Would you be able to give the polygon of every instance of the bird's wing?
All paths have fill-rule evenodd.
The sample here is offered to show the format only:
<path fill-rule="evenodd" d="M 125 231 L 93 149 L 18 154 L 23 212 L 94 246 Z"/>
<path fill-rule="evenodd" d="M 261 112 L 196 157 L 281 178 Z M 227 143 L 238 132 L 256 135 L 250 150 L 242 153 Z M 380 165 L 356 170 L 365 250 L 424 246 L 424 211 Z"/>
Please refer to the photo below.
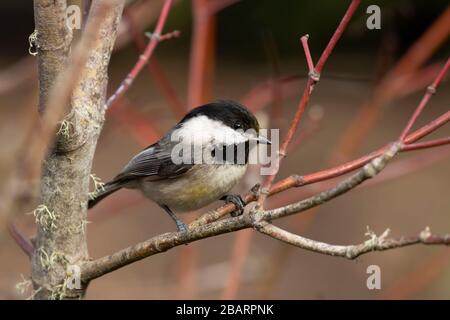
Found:
<path fill-rule="evenodd" d="M 159 142 L 150 146 L 142 151 L 133 158 L 129 162 L 114 180 L 118 181 L 131 180 L 131 179 L 147 177 L 155 180 L 171 178 L 176 178 L 190 170 L 192 168 L 192 164 L 174 164 L 171 158 L 172 145 L 169 143 L 162 144 Z"/>

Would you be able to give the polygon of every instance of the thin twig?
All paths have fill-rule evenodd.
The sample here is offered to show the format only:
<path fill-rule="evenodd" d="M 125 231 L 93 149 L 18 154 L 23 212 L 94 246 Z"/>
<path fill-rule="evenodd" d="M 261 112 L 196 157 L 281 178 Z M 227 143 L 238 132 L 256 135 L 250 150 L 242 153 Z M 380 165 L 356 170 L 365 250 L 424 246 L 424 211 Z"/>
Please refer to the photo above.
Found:
<path fill-rule="evenodd" d="M 125 79 L 121 83 L 113 95 L 107 100 L 105 108 L 109 108 L 115 101 L 125 94 L 125 93 L 130 87 L 139 73 L 147 63 L 154 51 L 156 47 L 161 40 L 162 34 L 163 29 L 170 11 L 173 0 L 165 0 L 165 2 L 158 20 L 155 30 L 152 34 L 153 35 L 150 40 L 144 52 L 134 66 Z"/>
<path fill-rule="evenodd" d="M 176 116 L 181 117 L 184 113 L 184 108 L 183 104 L 177 95 L 175 89 L 162 69 L 157 61 L 156 57 L 152 57 L 149 61 L 147 66 L 150 73 L 153 78 L 168 102 L 169 102 Z M 145 44 L 145 36 L 140 33 L 137 29 L 133 20 L 133 16 L 126 11 L 124 16 L 127 18 L 129 27 L 133 36 L 134 42 L 136 46 L 140 53 L 144 53 L 146 45 Z"/>
<path fill-rule="evenodd" d="M 281 241 L 295 246 L 300 248 L 319 253 L 333 256 L 346 258 L 351 260 L 356 258 L 363 254 L 375 251 L 382 251 L 418 244 L 434 245 L 439 244 L 446 245 L 450 245 L 450 234 L 442 235 L 432 235 L 428 229 L 422 231 L 419 235 L 407 237 L 393 238 L 388 238 L 389 228 L 378 238 L 375 234 L 371 234 L 371 239 L 356 245 L 333 245 L 309 239 L 286 231 L 269 223 L 265 223 L 258 231 L 271 237 Z"/>
<path fill-rule="evenodd" d="M 325 64 L 349 23 L 351 18 L 360 4 L 360 0 L 352 0 L 352 1 L 341 21 L 326 47 L 322 53 L 318 62 L 311 73 L 310 70 L 309 78 L 297 108 L 296 112 L 286 135 L 281 145 L 277 156 L 274 160 L 273 173 L 267 177 L 263 185 L 258 201 L 258 205 L 262 210 L 264 202 L 279 170 L 281 161 L 285 157 L 289 145 L 299 125 L 306 107 L 309 101 L 312 92 L 317 82 L 319 81 L 321 73 Z M 307 37 L 304 37 L 302 43 L 305 49 L 305 55 L 310 57 L 309 50 L 307 43 Z M 311 60 L 308 64 L 312 63 L 312 58 Z"/>
<path fill-rule="evenodd" d="M 450 5 L 447 8 L 423 34 L 414 43 L 390 71 L 385 76 L 376 87 L 369 101 L 359 110 L 352 123 L 345 131 L 344 135 L 336 145 L 336 149 L 342 154 L 348 155 L 352 153 L 361 142 L 382 114 L 384 110 L 384 106 L 394 99 L 404 95 L 405 91 L 410 91 L 411 82 L 407 80 L 415 76 L 418 70 L 423 64 L 436 50 L 440 46 L 447 40 L 450 33 Z M 416 82 L 412 85 L 416 86 Z"/>
<path fill-rule="evenodd" d="M 188 79 L 187 100 L 187 108 L 191 109 L 204 103 L 210 99 L 212 88 L 212 80 L 214 73 L 215 54 L 214 54 L 216 42 L 216 19 L 215 12 L 210 9 L 211 5 L 217 1 L 201 0 L 193 0 L 192 7 L 194 20 L 193 27 L 193 34 L 191 43 L 191 47 Z"/>
<path fill-rule="evenodd" d="M 384 153 L 390 144 L 388 144 L 372 152 L 354 160 L 345 163 L 338 166 L 308 174 L 304 175 L 298 175 L 294 174 L 275 183 L 269 191 L 267 196 L 272 196 L 289 189 L 319 182 L 334 178 L 351 172 L 363 166 L 378 156 Z M 416 150 L 414 149 L 408 149 L 406 145 L 413 143 L 440 128 L 441 126 L 450 121 L 450 110 L 424 126 L 409 134 L 405 139 L 405 144 L 401 152 Z M 212 211 L 206 213 L 192 223 L 195 225 L 199 225 L 212 222 L 236 210 L 235 204 L 229 203 Z M 243 200 L 247 204 L 257 199 L 257 190 L 252 190 L 243 196 Z"/>
<path fill-rule="evenodd" d="M 437 89 L 450 68 L 450 56 L 442 69 L 437 76 L 431 85 L 427 87 L 426 93 L 425 94 L 405 127 L 400 136 L 399 140 L 403 141 L 420 115 L 431 98 L 436 92 Z"/>
<path fill-rule="evenodd" d="M 387 163 L 402 149 L 402 143 L 394 143 L 381 155 L 377 157 L 367 164 L 359 171 L 347 179 L 339 183 L 333 188 L 331 188 L 326 191 L 320 193 L 320 196 L 314 196 L 306 200 L 303 200 L 286 206 L 270 210 L 264 212 L 261 216 L 262 220 L 267 220 L 281 218 L 289 215 L 295 212 L 303 211 L 321 204 L 342 194 L 354 188 L 366 180 L 372 178 L 382 170 L 383 170 Z"/>
<path fill-rule="evenodd" d="M 405 144 L 409 144 L 413 143 L 426 136 L 438 129 L 445 124 L 450 121 L 450 111 L 447 111 L 442 115 L 425 125 L 408 135 L 405 139 Z"/>
<path fill-rule="evenodd" d="M 9 223 L 8 226 L 8 230 L 11 236 L 26 255 L 27 255 L 30 259 L 34 251 L 34 247 L 33 245 L 28 239 L 18 228 L 14 223 Z"/>
<path fill-rule="evenodd" d="M 125 9 L 127 17 L 130 17 L 133 22 L 135 31 L 142 34 L 146 31 L 148 27 L 156 23 L 160 15 L 160 10 L 164 3 L 164 0 L 139 0 L 130 5 L 127 5 Z M 133 32 L 129 23 L 130 19 L 122 19 L 118 32 L 117 39 L 115 43 L 114 50 L 119 50 L 125 47 L 133 41 Z M 182 0 L 174 0 L 172 6 L 176 6 Z"/>
<path fill-rule="evenodd" d="M 310 51 L 308 43 L 309 35 L 305 35 L 300 38 L 300 40 L 304 50 L 305 56 L 310 74 L 313 72 L 314 72 L 314 65 Z"/>
<path fill-rule="evenodd" d="M 403 151 L 407 151 L 418 150 L 422 149 L 431 148 L 439 146 L 442 146 L 450 144 L 450 137 L 445 137 L 447 138 L 441 138 L 428 141 L 424 142 L 415 143 L 407 145 L 404 146 Z"/>

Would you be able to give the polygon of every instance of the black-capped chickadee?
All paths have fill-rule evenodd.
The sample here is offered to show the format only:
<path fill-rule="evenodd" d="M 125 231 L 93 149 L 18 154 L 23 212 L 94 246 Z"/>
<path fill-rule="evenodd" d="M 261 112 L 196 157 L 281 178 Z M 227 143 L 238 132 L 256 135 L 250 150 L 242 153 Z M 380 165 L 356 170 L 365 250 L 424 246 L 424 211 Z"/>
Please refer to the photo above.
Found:
<path fill-rule="evenodd" d="M 240 196 L 227 194 L 244 175 L 248 165 L 249 150 L 257 143 L 270 144 L 268 139 L 259 135 L 259 124 L 254 115 L 239 103 L 232 101 L 217 101 L 196 108 L 187 113 L 183 119 L 157 142 L 144 149 L 134 157 L 130 161 L 116 177 L 99 188 L 89 200 L 88 207 L 92 207 L 105 197 L 122 188 L 138 189 L 142 191 L 144 195 L 154 201 L 165 210 L 176 223 L 178 231 L 186 231 L 186 225 L 173 213 L 195 210 L 219 199 L 236 204 L 239 209 L 237 213 L 241 213 L 244 204 Z"/>

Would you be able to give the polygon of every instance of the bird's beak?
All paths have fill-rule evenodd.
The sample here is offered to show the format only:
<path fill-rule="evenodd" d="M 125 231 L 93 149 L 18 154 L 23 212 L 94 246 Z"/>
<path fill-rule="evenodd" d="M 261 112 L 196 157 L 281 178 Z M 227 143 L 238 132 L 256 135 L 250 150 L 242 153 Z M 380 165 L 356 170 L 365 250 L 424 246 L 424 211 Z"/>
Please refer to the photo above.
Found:
<path fill-rule="evenodd" d="M 265 137 L 260 135 L 259 137 L 258 135 L 257 142 L 259 144 L 264 144 L 271 145 L 271 141 Z"/>

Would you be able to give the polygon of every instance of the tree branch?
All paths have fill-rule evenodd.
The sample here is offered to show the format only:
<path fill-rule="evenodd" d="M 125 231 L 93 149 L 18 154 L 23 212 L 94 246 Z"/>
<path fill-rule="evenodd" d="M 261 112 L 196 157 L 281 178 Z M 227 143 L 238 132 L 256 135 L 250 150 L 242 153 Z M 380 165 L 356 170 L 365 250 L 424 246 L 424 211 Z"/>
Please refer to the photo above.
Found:
<path fill-rule="evenodd" d="M 359 158 L 331 168 L 304 175 L 300 175 L 294 174 L 274 184 L 268 192 L 267 196 L 271 196 L 295 187 L 299 187 L 337 177 L 348 173 L 360 168 L 375 158 L 381 155 L 389 148 L 388 144 L 370 153 Z M 424 143 L 411 147 L 407 147 L 438 129 L 445 124 L 450 121 L 450 111 L 447 112 L 420 128 L 413 132 L 408 134 L 404 139 L 404 145 L 400 151 L 410 151 L 442 145 L 448 143 L 445 139 Z M 200 224 L 211 222 L 216 220 L 236 210 L 235 204 L 230 203 L 205 214 L 198 219 L 195 223 Z M 439 74 L 433 82 L 437 87 L 448 71 L 449 58 Z M 258 195 L 257 190 L 253 190 L 243 196 L 244 203 L 248 203 L 257 199 Z M 424 93 L 427 95 L 429 90 Z M 422 103 L 419 103 L 419 109 Z"/>
<path fill-rule="evenodd" d="M 228 218 L 205 225 L 194 227 L 189 226 L 187 233 L 173 232 L 156 236 L 148 240 L 119 251 L 111 255 L 103 257 L 93 261 L 85 262 L 82 266 L 82 280 L 86 282 L 99 277 L 113 271 L 137 261 L 156 254 L 161 253 L 178 246 L 202 239 L 251 227 L 252 221 L 249 215 L 243 215 L 233 218 Z"/>
<path fill-rule="evenodd" d="M 446 137 L 444 138 L 440 138 L 428 141 L 416 143 L 411 144 L 404 146 L 403 151 L 408 151 L 424 149 L 447 145 L 450 144 L 450 137 Z"/>
<path fill-rule="evenodd" d="M 173 0 L 165 0 L 163 7 L 156 26 L 152 36 L 149 42 L 141 56 L 127 76 L 121 83 L 117 89 L 111 97 L 109 97 L 106 103 L 106 109 L 110 107 L 115 101 L 125 94 L 132 84 L 137 76 L 145 66 L 152 55 L 156 47 L 161 40 L 162 32 L 165 24 L 173 2 Z"/>
<path fill-rule="evenodd" d="M 429 87 L 428 85 L 426 92 L 409 121 L 402 132 L 399 139 L 401 141 L 403 141 L 422 112 L 428 103 L 428 102 L 435 93 L 440 84 L 447 73 L 450 67 L 450 58 L 448 58 L 443 68 L 442 68 L 433 82 Z"/>
<path fill-rule="evenodd" d="M 400 151 L 402 144 L 398 142 L 393 144 L 384 154 L 374 159 L 363 167 L 363 168 L 348 178 L 339 183 L 334 187 L 320 193 L 307 199 L 282 207 L 266 211 L 261 214 L 261 220 L 268 220 L 281 218 L 297 212 L 301 212 L 324 203 L 351 190 L 366 180 L 372 178 L 384 169 L 388 162 Z"/>
<path fill-rule="evenodd" d="M 315 207 L 340 195 L 354 188 L 366 180 L 372 178 L 381 171 L 400 149 L 401 143 L 394 143 L 383 155 L 373 160 L 362 169 L 332 188 L 306 199 L 281 208 L 265 211 L 253 211 L 248 214 L 237 217 L 224 219 L 207 224 L 202 224 L 194 223 L 189 226 L 187 233 L 173 232 L 160 235 L 138 244 L 127 248 L 110 255 L 83 264 L 81 273 L 83 281 L 87 282 L 139 260 L 168 250 L 177 246 L 202 239 L 251 227 L 260 229 L 262 223 L 280 218 Z"/>
<path fill-rule="evenodd" d="M 381 251 L 403 247 L 417 244 L 436 245 L 450 245 L 450 234 L 442 235 L 432 235 L 428 227 L 418 235 L 408 237 L 388 238 L 389 228 L 379 237 L 369 230 L 366 234 L 372 238 L 358 245 L 333 245 L 309 239 L 286 231 L 269 223 L 265 222 L 261 226 L 258 231 L 273 238 L 300 248 L 318 253 L 334 256 L 346 258 L 351 260 L 356 258 L 363 254 L 375 251 Z"/>
<path fill-rule="evenodd" d="M 268 196 L 272 196 L 287 190 L 291 188 L 295 188 L 323 181 L 349 173 L 363 166 L 378 156 L 384 153 L 390 144 L 385 145 L 385 146 L 357 159 L 345 163 L 335 167 L 304 175 L 300 175 L 294 174 L 275 183 L 269 191 Z M 412 143 L 436 130 L 450 120 L 450 110 L 428 124 L 408 135 L 405 140 L 405 144 L 399 152 L 404 152 L 418 150 L 424 148 L 434 147 L 446 142 L 444 141 L 437 141 L 421 144 L 417 147 L 407 147 Z M 235 204 L 229 203 L 206 213 L 194 221 L 194 225 L 200 225 L 212 222 L 219 219 L 236 210 Z M 255 186 L 251 191 L 245 194 L 242 198 L 246 204 L 256 200 L 258 194 L 259 186 Z"/>
<path fill-rule="evenodd" d="M 266 178 L 262 187 L 261 192 L 258 198 L 258 205 L 262 208 L 280 168 L 280 164 L 282 160 L 286 155 L 288 147 L 292 140 L 294 135 L 298 128 L 305 110 L 315 86 L 320 79 L 320 74 L 324 68 L 325 64 L 348 25 L 351 19 L 358 7 L 361 1 L 359 0 L 352 0 L 343 17 L 327 45 L 322 53 L 316 66 L 312 67 L 312 60 L 307 41 L 309 36 L 303 36 L 301 40 L 309 68 L 309 77 L 301 98 L 298 105 L 297 110 L 286 135 L 274 160 L 275 161 L 273 173 Z"/>

